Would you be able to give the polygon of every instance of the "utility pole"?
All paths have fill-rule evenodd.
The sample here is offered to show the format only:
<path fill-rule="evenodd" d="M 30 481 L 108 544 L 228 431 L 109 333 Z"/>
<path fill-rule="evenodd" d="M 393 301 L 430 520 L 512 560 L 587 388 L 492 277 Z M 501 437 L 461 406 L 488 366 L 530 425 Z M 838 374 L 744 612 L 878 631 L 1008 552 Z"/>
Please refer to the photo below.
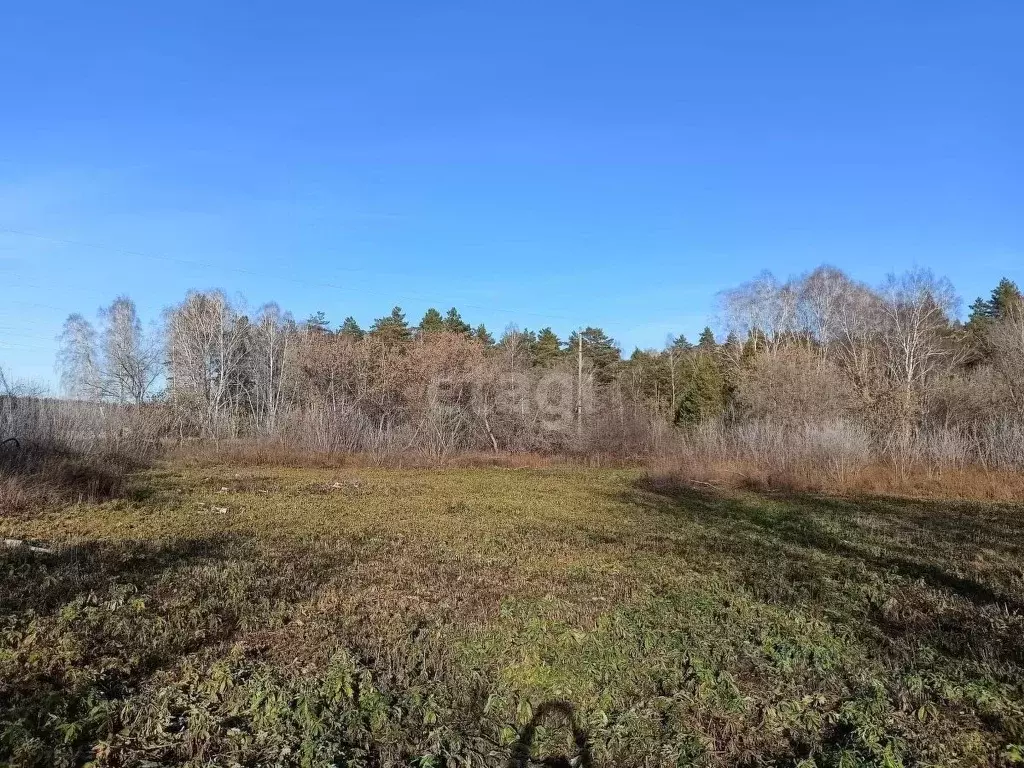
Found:
<path fill-rule="evenodd" d="M 577 334 L 578 339 L 577 352 L 577 360 L 578 366 L 577 375 L 576 425 L 577 429 L 577 435 L 580 436 L 582 431 L 582 372 L 583 368 L 582 345 L 582 329 L 578 329 Z"/>
<path fill-rule="evenodd" d="M 675 359 L 675 343 L 670 338 L 668 348 L 668 353 L 670 370 L 671 392 L 671 402 L 669 410 L 670 414 L 675 407 L 676 401 L 676 382 Z"/>

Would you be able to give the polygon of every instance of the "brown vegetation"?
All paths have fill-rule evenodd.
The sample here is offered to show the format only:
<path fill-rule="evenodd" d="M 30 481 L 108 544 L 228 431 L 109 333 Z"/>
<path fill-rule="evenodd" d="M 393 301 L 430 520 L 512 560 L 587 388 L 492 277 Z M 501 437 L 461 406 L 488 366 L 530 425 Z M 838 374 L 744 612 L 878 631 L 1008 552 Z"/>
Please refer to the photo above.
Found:
<path fill-rule="evenodd" d="M 850 768 L 1015 765 L 1024 755 L 1024 613 L 1021 565 L 1024 522 L 1020 505 L 701 490 L 654 482 L 640 471 L 571 468 L 407 470 L 368 468 L 288 469 L 224 465 L 188 468 L 165 463 L 139 474 L 132 498 L 51 508 L 30 516 L 0 514 L 0 536 L 46 545 L 47 552 L 0 547 L 0 763 L 23 768 L 146 766 L 506 766 L 518 735 L 546 700 L 569 699 L 590 739 L 595 767 L 842 765 Z M 537 732 L 534 759 L 575 752 L 562 727 Z"/>
<path fill-rule="evenodd" d="M 872 289 L 827 266 L 784 284 L 767 274 L 722 295 L 723 316 L 731 335 L 721 344 L 708 329 L 694 346 L 679 336 L 662 350 L 636 351 L 628 360 L 600 329 L 587 328 L 563 344 L 549 328 L 536 333 L 510 326 L 496 343 L 482 327 L 473 332 L 456 311 L 428 312 L 419 326 L 411 326 L 397 307 L 365 332 L 350 318 L 334 332 L 320 316 L 299 324 L 273 304 L 249 315 L 220 292 L 192 293 L 168 311 L 160 338 L 144 335 L 130 299 L 121 296 L 101 315 L 99 332 L 78 314 L 68 319 L 61 356 L 63 382 L 80 400 L 49 401 L 1 383 L 0 439 L 17 438 L 0 447 L 3 504 L 23 507 L 32 493 L 69 499 L 116 493 L 126 470 L 159 451 L 205 463 L 227 460 L 268 465 L 318 466 L 535 465 L 568 461 L 594 465 L 648 464 L 703 483 L 840 492 L 862 491 L 993 498 L 1019 498 L 1024 464 L 1024 418 L 1018 384 L 1024 367 L 1024 303 L 1016 286 L 1004 279 L 988 300 L 975 302 L 968 324 L 958 322 L 950 284 L 919 269 Z"/>
<path fill-rule="evenodd" d="M 0 475 L 0 512 L 23 511 L 68 502 L 95 501 L 117 497 L 125 493 L 131 472 L 142 467 L 161 451 L 160 436 L 165 430 L 164 408 L 154 405 L 139 407 L 102 403 L 49 399 L 10 387 L 0 398 Z"/>

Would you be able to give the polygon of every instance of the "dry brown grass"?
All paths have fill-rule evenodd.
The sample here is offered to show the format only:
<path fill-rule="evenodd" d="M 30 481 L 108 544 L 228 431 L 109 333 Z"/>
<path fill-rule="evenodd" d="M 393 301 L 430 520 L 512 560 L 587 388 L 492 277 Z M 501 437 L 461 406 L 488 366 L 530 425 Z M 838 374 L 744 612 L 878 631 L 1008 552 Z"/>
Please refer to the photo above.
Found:
<path fill-rule="evenodd" d="M 161 408 L 148 406 L 140 409 L 106 404 L 8 395 L 0 398 L 0 513 L 23 513 L 58 504 L 93 502 L 117 498 L 125 493 L 131 472 L 144 466 L 160 452 L 159 436 L 164 432 L 164 415 Z"/>
<path fill-rule="evenodd" d="M 17 449 L 7 449 L 0 459 L 0 514 L 20 513 L 64 503 L 96 502 L 119 497 L 125 492 L 130 474 L 142 464 L 127 455 L 116 453 L 82 454 L 55 449 L 51 446 L 28 446 Z"/>
<path fill-rule="evenodd" d="M 438 457 L 427 452 L 412 450 L 397 454 L 319 452 L 285 440 L 236 439 L 232 440 L 186 442 L 169 448 L 165 454 L 169 460 L 192 467 L 210 467 L 227 464 L 246 466 L 323 469 L 340 468 L 479 468 L 494 467 L 516 469 L 536 469 L 566 466 L 604 467 L 609 468 L 640 465 L 638 461 L 626 461 L 615 456 L 600 454 L 575 455 L 571 454 L 544 454 L 532 452 L 512 452 L 464 451 L 445 457 Z"/>
<path fill-rule="evenodd" d="M 318 452 L 281 440 L 241 439 L 185 443 L 168 449 L 169 460 L 188 467 L 208 468 L 227 464 L 251 467 L 281 467 L 319 469 L 366 468 L 419 469 L 442 468 L 479 468 L 538 469 L 564 467 L 615 468 L 646 468 L 652 476 L 664 477 L 678 484 L 769 492 L 777 491 L 825 493 L 835 495 L 862 495 L 901 496 L 921 498 L 1008 501 L 1024 499 L 1024 473 L 973 466 L 920 464 L 903 467 L 877 460 L 858 466 L 844 466 L 842 462 L 816 458 L 797 458 L 767 455 L 762 458 L 727 458 L 690 451 L 685 454 L 639 460 L 600 454 L 495 453 L 480 451 L 462 452 L 442 459 L 416 450 L 399 455 L 347 454 Z"/>
<path fill-rule="evenodd" d="M 687 459 L 654 460 L 647 466 L 651 476 L 676 485 L 739 489 L 763 492 L 814 492 L 840 496 L 859 495 L 897 496 L 917 498 L 992 501 L 1014 501 L 1024 499 L 1024 474 L 1000 470 L 989 470 L 979 467 L 913 467 L 901 471 L 890 464 L 875 462 L 866 466 L 843 470 L 838 470 L 813 463 L 789 464 L 733 459 Z"/>
<path fill-rule="evenodd" d="M 276 467 L 327 469 L 390 468 L 394 469 L 467 468 L 544 469 L 563 467 L 615 468 L 642 467 L 653 477 L 678 486 L 729 488 L 765 492 L 814 492 L 840 496 L 867 495 L 994 501 L 1024 500 L 1024 474 L 972 466 L 912 466 L 904 468 L 878 461 L 851 467 L 827 461 L 786 459 L 773 456 L 761 458 L 731 458 L 693 453 L 638 462 L 605 455 L 546 455 L 531 453 L 462 452 L 443 459 L 416 451 L 401 455 L 344 454 L 317 452 L 279 440 L 243 439 L 184 443 L 166 448 L 165 457 L 182 467 L 209 468 L 225 465 L 271 468 Z M 102 501 L 124 495 L 131 473 L 146 462 L 123 451 L 78 452 L 37 445 L 15 450 L 7 447 L 0 456 L 0 512 L 21 513 L 53 504 Z"/>

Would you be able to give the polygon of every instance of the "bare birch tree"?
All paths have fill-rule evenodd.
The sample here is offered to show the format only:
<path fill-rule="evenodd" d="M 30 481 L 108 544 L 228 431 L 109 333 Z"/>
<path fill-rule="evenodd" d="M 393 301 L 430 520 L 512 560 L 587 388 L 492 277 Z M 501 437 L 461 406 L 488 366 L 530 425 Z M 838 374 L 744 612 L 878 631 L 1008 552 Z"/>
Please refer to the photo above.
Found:
<path fill-rule="evenodd" d="M 287 388 L 292 386 L 295 374 L 292 369 L 296 330 L 294 321 L 290 314 L 282 312 L 277 304 L 272 303 L 262 306 L 250 328 L 251 345 L 248 351 L 249 377 L 251 390 L 248 394 L 251 405 L 251 409 L 257 430 L 265 434 L 272 434 L 276 431 Z"/>
<path fill-rule="evenodd" d="M 104 386 L 109 396 L 120 402 L 130 402 L 138 405 L 147 400 L 160 374 L 160 358 L 159 345 L 144 333 L 133 300 L 122 295 L 100 313 L 103 326 L 102 341 Z"/>
<path fill-rule="evenodd" d="M 121 296 L 99 311 L 100 333 L 80 314 L 70 315 L 65 322 L 60 341 L 58 364 L 62 386 L 68 394 L 81 398 L 139 405 L 148 399 L 161 372 L 159 347 L 155 340 L 144 334 L 134 303 L 129 297 Z"/>
<path fill-rule="evenodd" d="M 841 314 L 844 302 L 855 288 L 850 278 L 840 270 L 827 265 L 819 267 L 802 278 L 797 285 L 799 323 L 807 334 L 816 341 L 821 359 L 827 358 L 834 344 L 842 334 L 841 325 Z"/>
<path fill-rule="evenodd" d="M 880 307 L 883 321 L 881 338 L 884 350 L 884 364 L 890 378 L 909 400 L 916 388 L 921 388 L 930 377 L 953 359 L 954 351 L 948 337 L 951 318 L 956 309 L 958 301 L 952 285 L 947 279 L 935 277 L 929 270 L 914 269 L 901 276 L 890 275 L 882 289 Z"/>
<path fill-rule="evenodd" d="M 59 341 L 57 364 L 62 388 L 69 396 L 87 399 L 100 399 L 102 388 L 100 382 L 101 377 L 97 333 L 92 324 L 78 312 L 69 316 L 65 321 Z"/>
<path fill-rule="evenodd" d="M 721 293 L 719 298 L 730 330 L 745 339 L 750 339 L 755 352 L 764 351 L 775 354 L 785 340 L 795 329 L 797 317 L 798 295 L 792 283 L 781 283 L 769 272 L 765 271 L 752 281 Z"/>
<path fill-rule="evenodd" d="M 191 292 L 181 304 L 167 312 L 166 338 L 168 361 L 169 392 L 181 418 L 188 420 L 195 418 L 202 433 L 213 437 L 220 436 L 229 425 L 231 386 L 238 381 L 244 354 L 244 337 L 237 312 L 222 291 L 210 291 L 205 293 Z"/>

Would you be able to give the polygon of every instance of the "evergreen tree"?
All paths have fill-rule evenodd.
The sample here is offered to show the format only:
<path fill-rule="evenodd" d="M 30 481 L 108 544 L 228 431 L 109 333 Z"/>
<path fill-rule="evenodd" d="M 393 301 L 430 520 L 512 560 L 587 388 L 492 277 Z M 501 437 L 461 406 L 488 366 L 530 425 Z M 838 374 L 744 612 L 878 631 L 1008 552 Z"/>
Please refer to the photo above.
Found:
<path fill-rule="evenodd" d="M 427 309 L 419 325 L 419 330 L 423 333 L 431 333 L 445 331 L 446 327 L 444 319 L 439 311 L 432 307 Z"/>
<path fill-rule="evenodd" d="M 452 306 L 445 315 L 444 322 L 445 330 L 450 332 L 469 335 L 472 329 L 470 325 L 464 321 L 456 308 Z"/>
<path fill-rule="evenodd" d="M 1004 277 L 993 291 L 989 302 L 990 316 L 996 319 L 1002 319 L 1014 307 L 1019 307 L 1024 301 L 1020 290 L 1014 282 Z"/>
<path fill-rule="evenodd" d="M 603 384 L 609 383 L 614 377 L 615 369 L 621 358 L 621 352 L 615 341 L 606 334 L 601 328 L 588 327 L 579 334 L 575 331 L 570 337 L 567 347 L 567 353 L 575 356 L 580 335 L 582 335 L 582 346 L 583 356 L 593 364 L 595 376 L 595 380 Z"/>
<path fill-rule="evenodd" d="M 705 352 L 715 352 L 717 349 L 717 343 L 714 334 L 710 328 L 707 325 L 700 334 L 697 345 L 698 350 Z"/>
<path fill-rule="evenodd" d="M 698 423 L 706 419 L 719 416 L 724 410 L 726 398 L 726 383 L 724 373 L 717 357 L 709 354 L 699 354 L 693 358 L 693 365 L 685 367 L 679 389 L 678 403 L 676 407 L 675 420 L 677 424 L 689 425 Z"/>
<path fill-rule="evenodd" d="M 364 332 L 356 320 L 351 316 L 346 317 L 338 331 L 339 335 L 356 340 L 360 340 L 365 336 Z"/>
<path fill-rule="evenodd" d="M 314 314 L 309 316 L 305 322 L 305 326 L 310 332 L 321 333 L 325 333 L 329 331 L 329 321 L 323 311 L 319 311 Z"/>
<path fill-rule="evenodd" d="M 371 334 L 388 343 L 398 343 L 408 340 L 412 335 L 404 314 L 399 306 L 395 306 L 388 316 L 376 319 L 370 330 Z"/>
<path fill-rule="evenodd" d="M 496 344 L 494 338 L 482 322 L 476 329 L 474 333 L 475 338 L 479 341 L 486 347 L 492 347 Z"/>
<path fill-rule="evenodd" d="M 667 346 L 675 351 L 680 352 L 686 351 L 692 349 L 693 347 L 686 338 L 684 333 L 679 335 L 680 336 L 674 337 L 669 336 Z"/>
<path fill-rule="evenodd" d="M 989 301 L 979 297 L 970 305 L 970 313 L 967 328 L 973 330 L 979 330 L 985 326 L 991 321 L 1001 319 L 1011 307 L 1021 305 L 1024 299 L 1019 288 L 1016 283 L 1004 277 L 1000 281 L 996 288 L 992 290 Z"/>
<path fill-rule="evenodd" d="M 969 353 L 965 362 L 969 366 L 991 358 L 992 351 L 989 344 L 989 333 L 996 323 L 1006 317 L 1013 307 L 1024 307 L 1024 299 L 1016 283 L 1004 277 L 992 291 L 987 301 L 979 297 L 971 304 L 968 321 L 964 327 L 966 334 L 964 339 L 968 345 Z"/>
<path fill-rule="evenodd" d="M 521 334 L 522 342 L 528 353 L 530 362 L 530 366 L 534 364 L 534 352 L 537 342 L 537 333 L 528 329 L 522 329 Z"/>
<path fill-rule="evenodd" d="M 533 351 L 534 364 L 543 367 L 550 367 L 562 357 L 563 353 L 561 342 L 557 336 L 550 327 L 545 327 L 538 332 L 534 346 Z"/>
<path fill-rule="evenodd" d="M 990 310 L 989 303 L 979 296 L 969 307 L 969 317 L 967 325 L 968 329 L 978 329 L 983 326 L 989 318 L 989 314 Z"/>

